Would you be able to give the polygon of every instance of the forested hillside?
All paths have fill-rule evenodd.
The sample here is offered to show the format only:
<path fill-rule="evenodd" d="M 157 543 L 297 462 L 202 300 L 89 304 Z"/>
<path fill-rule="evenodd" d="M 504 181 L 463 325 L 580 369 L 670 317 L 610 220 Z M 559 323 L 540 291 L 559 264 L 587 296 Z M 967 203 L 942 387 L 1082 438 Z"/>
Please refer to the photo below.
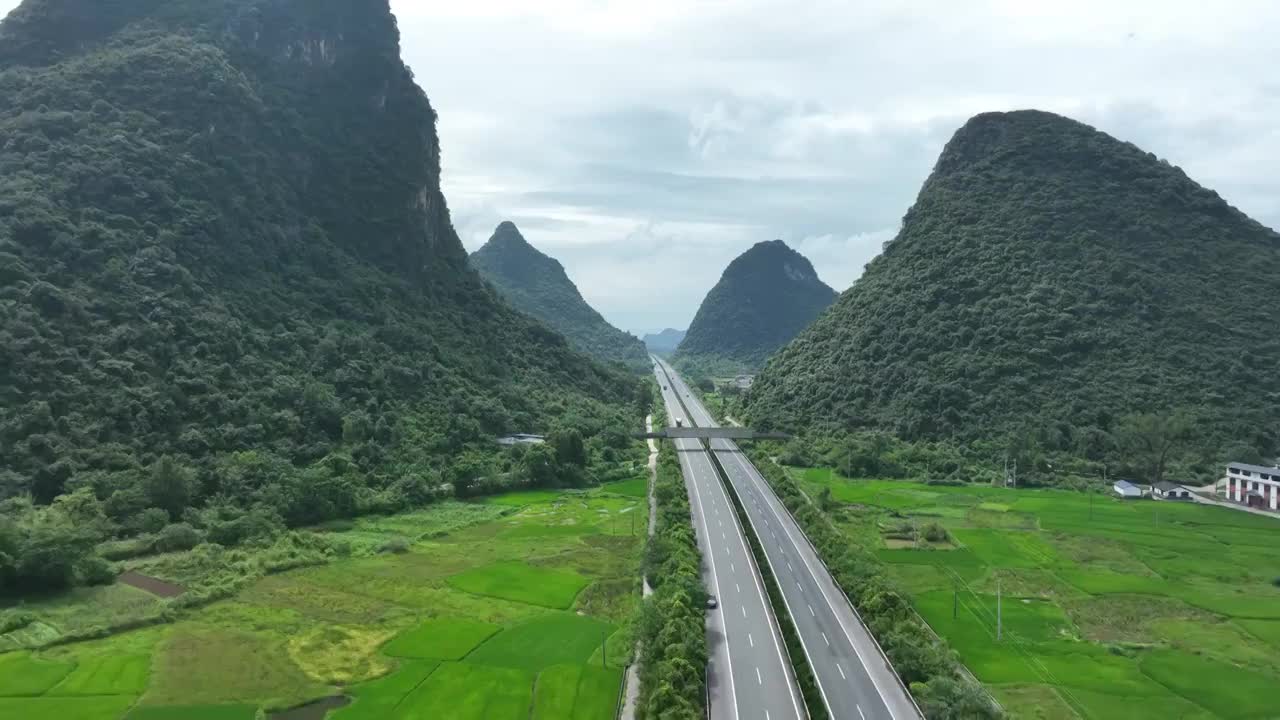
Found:
<path fill-rule="evenodd" d="M 981 114 L 964 125 L 947 145 L 897 236 L 834 307 L 772 359 L 746 398 L 746 412 L 758 425 L 837 430 L 888 429 L 908 439 L 995 439 L 1029 433 L 1045 447 L 1098 458 L 1115 451 L 1120 419 L 1135 413 L 1185 417 L 1191 442 L 1215 456 L 1229 447 L 1274 454 L 1280 433 L 1280 235 L 1252 220 L 1163 160 L 1078 122 L 1039 111 Z"/>
<path fill-rule="evenodd" d="M 211 510 L 222 523 L 244 516 L 295 525 L 428 500 L 447 482 L 461 491 L 491 473 L 494 434 L 570 427 L 601 443 L 625 446 L 626 407 L 648 398 L 634 379 L 571 351 L 563 338 L 505 304 L 469 268 L 439 188 L 440 158 L 434 111 L 399 57 L 398 32 L 386 0 L 26 0 L 0 27 L 0 396 L 0 499 L 29 492 L 37 506 L 10 500 L 0 518 L 0 589 L 24 573 L 40 573 L 63 526 L 84 544 L 88 518 L 102 518 L 102 532 L 128 534 L 181 519 L 197 522 L 191 508 Z M 45 511 L 37 507 L 76 489 L 76 500 Z M 49 585 L 67 580 L 60 566 L 50 572 Z"/>
<path fill-rule="evenodd" d="M 544 254 L 528 243 L 514 224 L 508 221 L 500 224 L 487 243 L 470 256 L 471 265 L 486 279 L 516 308 L 543 322 L 566 337 L 571 346 L 599 360 L 621 362 L 634 370 L 647 371 L 649 362 L 643 345 L 639 339 L 612 326 L 585 301 L 558 261 Z"/>
<path fill-rule="evenodd" d="M 642 339 L 646 347 L 650 352 L 667 354 L 673 352 L 685 336 L 685 332 L 672 328 L 666 328 L 658 333 L 648 333 Z"/>
<path fill-rule="evenodd" d="M 837 294 L 819 279 L 811 262 L 779 240 L 757 244 L 732 261 L 701 304 L 674 357 L 681 367 L 702 369 L 713 372 L 757 369 L 772 352 L 790 340 L 832 303 Z"/>

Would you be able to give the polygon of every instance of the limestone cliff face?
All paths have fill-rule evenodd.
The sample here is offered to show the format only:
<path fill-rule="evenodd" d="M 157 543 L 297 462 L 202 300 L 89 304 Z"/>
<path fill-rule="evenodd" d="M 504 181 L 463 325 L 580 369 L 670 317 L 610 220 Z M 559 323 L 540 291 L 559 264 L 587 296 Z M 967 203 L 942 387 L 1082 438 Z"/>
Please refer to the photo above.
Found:
<path fill-rule="evenodd" d="M 181 56 L 192 81 L 186 88 L 176 85 L 147 101 L 171 122 L 185 123 L 208 140 L 205 150 L 233 157 L 246 137 L 271 137 L 268 152 L 255 142 L 252 163 L 276 166 L 292 183 L 297 196 L 344 247 L 386 269 L 426 281 L 433 267 L 465 268 L 465 253 L 451 227 L 440 187 L 440 153 L 433 108 L 400 58 L 399 32 L 386 0 L 27 0 L 0 25 L 0 67 L 36 67 L 69 63 L 102 53 L 157 75 L 173 70 L 156 64 L 155 43 L 162 43 Z"/>

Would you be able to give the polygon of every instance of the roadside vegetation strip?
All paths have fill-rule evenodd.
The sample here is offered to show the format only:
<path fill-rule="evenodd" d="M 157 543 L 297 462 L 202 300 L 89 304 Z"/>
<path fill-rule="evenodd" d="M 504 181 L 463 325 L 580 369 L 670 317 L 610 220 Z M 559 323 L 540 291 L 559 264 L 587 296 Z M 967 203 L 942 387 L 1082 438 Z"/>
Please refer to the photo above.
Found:
<path fill-rule="evenodd" d="M 897 592 L 891 579 L 875 555 L 849 542 L 822 510 L 804 496 L 791 477 L 760 448 L 745 451 L 805 534 L 842 589 L 854 604 L 888 657 L 895 670 L 927 717 L 998 718 L 1004 713 L 982 687 L 973 681 L 956 660 L 949 647 L 922 622 L 907 599 Z"/>
<path fill-rule="evenodd" d="M 654 593 L 644 602 L 637 624 L 637 644 L 640 649 L 640 696 L 637 716 L 642 719 L 699 720 L 706 715 L 705 670 L 708 658 L 705 622 L 706 593 L 700 575 L 701 559 L 692 524 L 692 513 L 684 481 L 673 446 L 666 442 L 660 448 L 655 489 L 658 510 L 656 532 L 646 545 L 643 574 L 650 579 Z"/>
<path fill-rule="evenodd" d="M 708 453 L 714 464 L 718 482 L 723 485 L 734 506 L 739 522 L 767 591 L 770 604 L 782 634 L 788 657 L 802 694 L 808 717 L 814 720 L 827 720 L 830 716 L 800 637 L 759 540 L 732 482 L 728 482 L 726 473 L 716 453 Z"/>

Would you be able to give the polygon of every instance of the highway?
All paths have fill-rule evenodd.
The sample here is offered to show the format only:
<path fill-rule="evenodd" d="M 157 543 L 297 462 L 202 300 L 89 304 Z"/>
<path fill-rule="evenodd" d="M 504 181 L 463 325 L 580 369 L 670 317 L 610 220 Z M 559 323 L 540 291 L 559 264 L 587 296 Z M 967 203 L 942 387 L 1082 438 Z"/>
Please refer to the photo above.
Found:
<path fill-rule="evenodd" d="M 708 455 L 697 440 L 685 439 L 674 441 L 691 503 L 694 525 L 703 558 L 703 579 L 709 593 L 717 599 L 719 607 L 707 613 L 709 715 L 712 720 L 800 720 L 807 717 L 764 587 L 729 498 Z M 670 419 L 685 418 L 685 412 L 661 369 L 655 370 Z"/>
<path fill-rule="evenodd" d="M 744 508 L 748 519 L 762 547 L 797 630 L 807 658 L 815 674 L 824 703 L 832 718 L 859 720 L 920 720 L 920 713 L 859 617 L 798 526 L 762 476 L 732 441 L 717 439 L 710 442 Z M 715 421 L 670 366 L 661 363 L 697 426 L 716 427 Z"/>

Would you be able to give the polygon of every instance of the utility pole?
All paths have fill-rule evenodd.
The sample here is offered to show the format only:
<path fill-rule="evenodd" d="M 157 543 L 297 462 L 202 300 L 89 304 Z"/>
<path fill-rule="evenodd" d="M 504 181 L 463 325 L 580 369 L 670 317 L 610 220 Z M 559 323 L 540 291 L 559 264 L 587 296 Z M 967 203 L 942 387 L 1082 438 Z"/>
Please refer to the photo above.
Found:
<path fill-rule="evenodd" d="M 998 575 L 997 577 L 997 642 L 1002 641 L 1002 602 L 1001 581 Z"/>

